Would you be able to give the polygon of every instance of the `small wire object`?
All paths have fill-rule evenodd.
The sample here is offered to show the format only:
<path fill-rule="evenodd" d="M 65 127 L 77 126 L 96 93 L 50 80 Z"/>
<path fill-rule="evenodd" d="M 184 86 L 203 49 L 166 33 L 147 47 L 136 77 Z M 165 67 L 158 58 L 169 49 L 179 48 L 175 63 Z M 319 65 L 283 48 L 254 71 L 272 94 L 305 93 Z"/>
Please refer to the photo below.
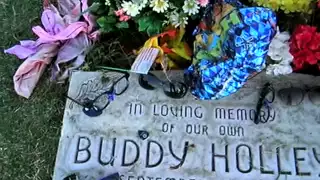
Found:
<path fill-rule="evenodd" d="M 128 89 L 129 85 L 129 78 L 130 74 L 128 73 L 123 73 L 123 74 L 120 78 L 113 82 L 111 87 L 106 91 L 102 93 L 93 99 L 94 100 L 89 99 L 85 99 L 83 103 L 71 97 L 67 96 L 67 98 L 74 102 L 83 107 L 83 111 L 87 116 L 91 117 L 95 117 L 100 116 L 103 112 L 103 110 L 107 108 L 111 102 L 112 101 L 114 101 L 115 97 L 115 96 L 119 96 L 121 95 Z"/>
<path fill-rule="evenodd" d="M 260 96 L 257 104 L 255 113 L 254 122 L 256 124 L 262 123 L 266 123 L 266 121 L 262 121 L 261 118 L 261 111 L 263 106 L 267 108 L 267 120 L 269 119 L 271 115 L 270 114 L 271 108 L 270 104 L 274 102 L 275 96 L 275 91 L 271 83 L 266 83 L 263 88 L 260 94 Z"/>
<path fill-rule="evenodd" d="M 179 99 L 183 98 L 186 94 L 188 90 L 188 88 L 186 84 L 181 82 L 173 81 L 163 81 L 161 80 L 153 74 L 149 72 L 147 75 L 140 75 L 139 78 L 139 85 L 143 88 L 147 90 L 154 90 L 158 87 L 162 88 L 164 92 L 164 94 L 171 98 L 175 99 Z"/>

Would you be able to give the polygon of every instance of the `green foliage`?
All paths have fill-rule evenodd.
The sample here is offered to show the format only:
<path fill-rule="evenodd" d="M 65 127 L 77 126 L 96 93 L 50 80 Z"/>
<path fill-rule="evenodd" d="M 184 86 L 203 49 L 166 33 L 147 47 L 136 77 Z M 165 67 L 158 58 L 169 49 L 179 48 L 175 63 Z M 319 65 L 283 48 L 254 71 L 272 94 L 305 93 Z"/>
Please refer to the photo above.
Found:
<path fill-rule="evenodd" d="M 101 18 L 97 19 L 97 22 L 99 26 L 101 29 L 101 31 L 106 33 L 110 32 L 114 30 L 113 26 L 116 22 L 116 19 L 114 17 L 108 16 L 109 17 L 102 16 L 104 17 L 99 17 Z"/>
<path fill-rule="evenodd" d="M 103 27 L 107 25 L 116 23 L 117 21 L 115 17 L 111 16 L 107 16 L 107 17 L 104 16 L 100 18 L 97 20 L 97 24 L 98 23 L 100 27 Z"/>
<path fill-rule="evenodd" d="M 101 31 L 105 33 L 108 33 L 118 29 L 128 29 L 129 27 L 129 26 L 128 22 L 117 22 L 117 20 L 115 16 L 103 16 L 98 19 L 97 18 L 97 23 L 99 26 Z"/>
<path fill-rule="evenodd" d="M 67 90 L 67 85 L 56 84 L 49 81 L 50 76 L 48 69 L 40 80 L 31 98 L 27 100 L 18 96 L 13 89 L 13 83 L 12 76 L 22 62 L 14 56 L 0 52 L 0 82 L 1 86 L 0 93 L 0 157 L 0 180 L 47 180 L 52 179 L 54 165 L 60 134 L 65 103 L 65 97 L 63 96 Z M 2 35 L 0 38 L 0 46 L 3 50 L 9 48 L 18 43 L 18 40 L 25 39 L 36 39 L 36 37 L 32 32 L 31 27 L 41 24 L 39 15 L 43 10 L 41 1 L 37 0 L 4 0 L 0 2 L 0 22 L 1 26 L 0 31 Z"/>
<path fill-rule="evenodd" d="M 158 19 L 151 15 L 149 16 L 145 15 L 147 16 L 143 16 L 137 19 L 137 22 L 139 26 L 139 31 L 142 32 L 147 32 L 148 35 L 151 36 L 155 35 L 160 33 L 162 29 L 162 21 Z"/>
<path fill-rule="evenodd" d="M 115 16 L 114 11 L 118 10 L 120 5 L 121 4 L 117 1 L 112 1 L 110 6 L 106 6 L 105 4 L 105 0 L 93 0 L 90 7 L 88 8 L 90 12 L 98 17 L 97 22 L 100 28 L 101 32 L 108 33 L 119 30 L 120 29 L 129 29 L 129 24 L 131 23 L 125 22 L 119 22 L 118 17 Z M 144 12 L 146 13 L 141 13 L 141 15 L 133 18 L 129 21 L 133 22 L 132 21 L 138 25 L 138 29 L 140 32 L 144 32 L 148 34 L 148 36 L 153 36 L 153 35 L 161 33 L 161 31 L 163 27 L 162 22 L 163 24 L 164 17 L 163 15 L 153 12 Z"/>
<path fill-rule="evenodd" d="M 143 17 L 142 17 L 138 19 L 139 30 L 140 32 L 142 31 L 146 31 L 147 29 L 150 25 L 150 21 L 152 20 L 151 17 L 147 16 Z"/>
<path fill-rule="evenodd" d="M 104 3 L 104 0 L 97 0 L 97 1 L 92 3 L 88 10 L 91 13 L 99 17 L 96 21 L 99 27 L 100 27 L 100 31 L 104 33 L 108 33 L 121 29 L 128 29 L 129 27 L 129 23 L 127 22 L 119 22 L 117 19 L 119 18 L 114 15 L 115 8 L 111 7 L 107 7 Z"/>
<path fill-rule="evenodd" d="M 102 2 L 99 1 L 98 2 L 94 2 L 90 4 L 92 5 L 86 10 L 85 11 L 85 12 L 88 11 L 92 14 L 98 17 L 103 16 L 101 15 L 107 14 L 110 8 L 106 6 L 105 6 L 104 2 L 100 1 Z"/>
<path fill-rule="evenodd" d="M 125 29 L 129 28 L 129 26 L 128 22 L 118 22 L 120 23 L 116 23 L 116 27 L 120 29 Z"/>

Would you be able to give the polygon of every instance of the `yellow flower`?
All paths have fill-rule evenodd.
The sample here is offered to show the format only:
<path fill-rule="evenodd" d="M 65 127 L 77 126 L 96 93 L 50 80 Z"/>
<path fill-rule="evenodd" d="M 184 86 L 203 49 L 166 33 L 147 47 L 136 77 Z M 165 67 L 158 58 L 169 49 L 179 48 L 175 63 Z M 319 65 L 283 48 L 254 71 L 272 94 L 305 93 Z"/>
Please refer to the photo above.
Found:
<path fill-rule="evenodd" d="M 307 13 L 310 11 L 310 5 L 311 1 L 309 0 L 251 0 L 256 3 L 260 6 L 262 6 L 273 9 L 274 11 L 278 11 L 280 9 L 284 11 L 286 13 L 298 12 Z"/>

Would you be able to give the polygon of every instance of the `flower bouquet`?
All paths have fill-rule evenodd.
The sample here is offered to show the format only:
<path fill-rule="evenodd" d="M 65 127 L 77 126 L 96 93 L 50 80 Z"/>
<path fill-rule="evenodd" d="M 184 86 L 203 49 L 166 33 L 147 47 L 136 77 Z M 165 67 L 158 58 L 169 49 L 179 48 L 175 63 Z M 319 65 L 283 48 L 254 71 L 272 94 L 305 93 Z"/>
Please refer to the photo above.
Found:
<path fill-rule="evenodd" d="M 144 0 L 134 0 L 130 1 L 114 0 L 93 0 L 90 8 L 90 12 L 98 17 L 97 22 L 102 32 L 107 32 L 115 31 L 123 29 L 127 29 L 131 26 L 132 28 L 136 28 L 142 32 L 146 32 L 150 36 L 160 34 L 169 24 L 176 28 L 180 27 L 185 28 L 189 20 L 199 18 L 200 8 L 208 6 L 209 0 L 150 0 L 152 1 Z"/>
<path fill-rule="evenodd" d="M 267 74 L 274 75 L 286 75 L 294 72 L 320 75 L 320 47 L 318 41 L 320 37 L 320 1 L 316 0 L 159 0 L 58 0 L 55 6 L 46 0 L 42 17 L 42 26 L 33 27 L 33 32 L 38 36 L 37 40 L 21 41 L 20 44 L 6 50 L 7 54 L 13 54 L 24 61 L 14 76 L 15 89 L 20 96 L 29 97 L 46 67 L 52 67 L 52 80 L 62 82 L 70 75 L 72 71 L 90 63 L 86 56 L 91 50 L 100 49 L 96 42 L 109 43 L 110 38 L 122 38 L 121 51 L 137 57 L 145 48 L 154 48 L 160 51 L 154 62 L 153 68 L 166 70 L 173 69 L 185 69 L 190 78 L 190 87 L 194 87 L 193 93 L 203 99 L 218 99 L 237 91 L 252 74 L 266 70 Z M 115 61 L 113 65 L 123 69 L 120 64 Z M 144 42 L 136 44 L 134 38 Z M 105 67 L 108 64 L 97 64 Z"/>

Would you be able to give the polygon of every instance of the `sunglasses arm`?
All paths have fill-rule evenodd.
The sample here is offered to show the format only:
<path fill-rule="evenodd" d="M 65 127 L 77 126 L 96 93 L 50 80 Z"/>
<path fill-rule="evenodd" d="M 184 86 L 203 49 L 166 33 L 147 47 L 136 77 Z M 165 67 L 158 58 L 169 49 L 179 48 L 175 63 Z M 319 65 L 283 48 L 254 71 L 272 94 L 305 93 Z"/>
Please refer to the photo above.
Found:
<path fill-rule="evenodd" d="M 68 99 L 69 99 L 75 103 L 81 106 L 84 106 L 82 103 L 68 96 L 65 97 Z"/>

